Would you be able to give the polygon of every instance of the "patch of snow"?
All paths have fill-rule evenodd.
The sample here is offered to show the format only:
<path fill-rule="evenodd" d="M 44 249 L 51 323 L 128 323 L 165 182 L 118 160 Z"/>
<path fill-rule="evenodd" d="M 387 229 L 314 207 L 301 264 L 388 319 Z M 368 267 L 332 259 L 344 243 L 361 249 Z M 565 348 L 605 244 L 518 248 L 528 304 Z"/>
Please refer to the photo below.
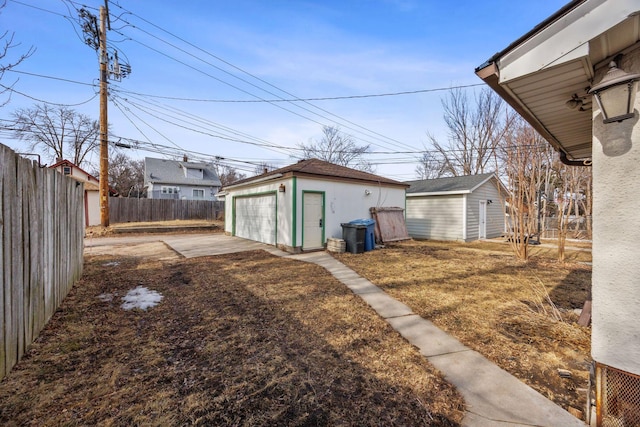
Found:
<path fill-rule="evenodd" d="M 113 300 L 114 296 L 113 294 L 109 293 L 106 293 L 98 295 L 98 299 L 99 299 L 104 302 L 109 302 Z"/>
<path fill-rule="evenodd" d="M 117 266 L 121 263 L 120 262 L 114 261 L 112 262 L 108 262 L 103 264 L 103 266 L 108 267 Z"/>
<path fill-rule="evenodd" d="M 159 304 L 163 297 L 160 293 L 148 289 L 142 286 L 138 286 L 130 291 L 121 299 L 125 302 L 120 306 L 125 310 L 130 310 L 134 308 L 139 308 L 143 310 L 153 307 Z"/>

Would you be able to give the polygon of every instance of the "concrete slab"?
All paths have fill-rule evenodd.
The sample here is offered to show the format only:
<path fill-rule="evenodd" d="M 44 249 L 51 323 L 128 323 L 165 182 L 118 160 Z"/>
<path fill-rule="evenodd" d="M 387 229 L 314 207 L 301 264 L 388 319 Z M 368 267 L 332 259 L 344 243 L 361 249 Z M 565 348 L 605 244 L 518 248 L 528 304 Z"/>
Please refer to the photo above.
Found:
<path fill-rule="evenodd" d="M 519 425 L 556 427 L 586 426 L 585 424 L 516 378 L 489 361 L 477 352 L 470 350 L 436 356 L 428 357 L 429 361 L 444 374 L 446 379 L 454 385 L 464 397 L 468 413 L 473 416 L 465 421 L 464 425 L 472 426 L 485 425 Z"/>
<path fill-rule="evenodd" d="M 374 285 L 369 281 L 359 276 L 355 278 L 340 279 L 353 293 L 359 295 L 371 293 L 384 293 L 381 289 Z"/>
<path fill-rule="evenodd" d="M 415 314 L 414 315 L 387 319 L 391 326 L 395 329 L 412 344 L 419 348 L 421 354 L 428 358 L 434 356 L 471 350 L 456 339 L 443 331 L 437 327 L 431 322 Z"/>
<path fill-rule="evenodd" d="M 226 235 L 222 234 L 205 234 L 201 235 L 183 235 L 157 236 L 176 251 L 186 258 L 190 258 L 204 256 L 212 256 L 256 250 L 264 250 L 279 256 L 284 256 L 288 254 L 270 245 Z"/>
<path fill-rule="evenodd" d="M 405 316 L 413 314 L 412 310 L 407 306 L 391 297 L 387 294 L 381 291 L 380 292 L 364 293 L 360 293 L 359 296 L 373 308 L 379 315 L 385 319 L 396 318 L 394 317 Z"/>

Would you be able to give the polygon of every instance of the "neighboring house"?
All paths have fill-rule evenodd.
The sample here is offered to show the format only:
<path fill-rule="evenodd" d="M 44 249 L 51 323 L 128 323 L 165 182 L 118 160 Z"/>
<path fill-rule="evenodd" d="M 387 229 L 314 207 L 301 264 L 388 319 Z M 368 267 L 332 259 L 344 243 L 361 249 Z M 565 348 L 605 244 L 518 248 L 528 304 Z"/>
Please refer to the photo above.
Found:
<path fill-rule="evenodd" d="M 505 226 L 504 191 L 501 196 L 498 180 L 494 174 L 486 174 L 413 181 L 406 182 L 410 185 L 406 195 L 406 222 L 409 235 L 414 238 L 438 240 L 455 240 L 467 242 L 480 239 L 498 237 L 504 234 Z"/>
<path fill-rule="evenodd" d="M 220 180 L 212 163 L 188 162 L 186 158 L 182 161 L 169 160 L 145 157 L 144 166 L 144 184 L 147 189 L 147 197 L 151 199 L 213 200 L 217 200 L 216 196 L 221 186 Z"/>
<path fill-rule="evenodd" d="M 291 252 L 321 249 L 325 247 L 326 239 L 331 237 L 342 238 L 342 224 L 353 220 L 371 218 L 370 208 L 393 207 L 404 207 L 406 184 L 372 174 L 333 164 L 317 159 L 309 159 L 260 175 L 239 181 L 225 187 L 222 193 L 225 199 L 225 233 L 273 245 Z"/>
<path fill-rule="evenodd" d="M 599 90 L 604 77 L 610 83 L 632 80 L 640 75 L 640 2 L 636 0 L 574 0 L 502 51 L 493 56 L 476 70 L 476 74 L 512 106 L 550 143 L 558 150 L 565 163 L 579 165 L 592 165 L 593 181 L 593 217 L 592 334 L 591 355 L 596 364 L 597 417 L 599 425 L 640 426 L 640 261 L 640 197 L 636 197 L 640 180 L 640 138 L 639 97 L 629 100 L 624 91 L 636 94 L 637 86 L 625 84 L 614 86 L 612 98 L 602 95 L 605 112 L 609 107 L 605 102 L 610 100 L 624 111 L 630 105 L 630 114 L 605 122 L 603 109 L 589 90 Z M 609 73 L 611 60 L 623 71 L 612 69 L 619 78 Z M 498 32 L 500 23 L 494 23 Z"/>
<path fill-rule="evenodd" d="M 86 226 L 101 225 L 99 194 L 99 180 L 73 163 L 67 160 L 61 160 L 49 167 L 56 170 L 60 173 L 76 180 L 84 184 L 84 199 L 85 221 Z"/>

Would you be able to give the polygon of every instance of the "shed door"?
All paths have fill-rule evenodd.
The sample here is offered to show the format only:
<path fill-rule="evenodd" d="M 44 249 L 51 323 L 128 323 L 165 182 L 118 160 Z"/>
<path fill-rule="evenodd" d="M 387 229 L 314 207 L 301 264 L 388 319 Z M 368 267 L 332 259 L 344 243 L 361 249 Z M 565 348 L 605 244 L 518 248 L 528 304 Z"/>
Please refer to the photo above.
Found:
<path fill-rule="evenodd" d="M 276 244 L 276 194 L 264 194 L 262 195 L 235 198 L 235 236 L 273 245 Z"/>
<path fill-rule="evenodd" d="M 303 249 L 306 250 L 323 248 L 324 243 L 323 240 L 324 223 L 323 194 L 319 193 L 303 192 Z"/>
<path fill-rule="evenodd" d="M 479 201 L 479 231 L 478 238 L 481 239 L 486 239 L 486 222 L 487 208 L 487 204 L 486 200 L 483 200 Z"/>

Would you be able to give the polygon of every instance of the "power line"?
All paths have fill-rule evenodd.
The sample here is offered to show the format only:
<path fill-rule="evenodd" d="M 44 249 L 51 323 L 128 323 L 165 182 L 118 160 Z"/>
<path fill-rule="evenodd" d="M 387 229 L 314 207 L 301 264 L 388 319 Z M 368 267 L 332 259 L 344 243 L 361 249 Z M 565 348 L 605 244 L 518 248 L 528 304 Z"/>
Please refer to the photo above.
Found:
<path fill-rule="evenodd" d="M 32 76 L 42 78 L 60 81 L 81 85 L 96 87 L 97 85 L 94 83 L 89 83 L 58 77 L 23 71 L 12 69 L 8 70 L 5 70 L 15 73 Z"/>
<path fill-rule="evenodd" d="M 26 94 L 15 89 L 4 85 L 0 84 L 0 87 L 4 88 L 4 89 L 12 92 L 27 98 L 35 101 L 47 104 L 52 105 L 64 107 L 70 107 L 79 106 L 90 102 L 99 95 L 95 94 L 90 98 L 88 100 L 73 104 L 65 104 L 52 102 L 40 99 L 30 95 Z"/>
<path fill-rule="evenodd" d="M 291 147 L 280 146 L 260 138 L 255 137 L 248 134 L 211 121 L 190 113 L 188 113 L 175 107 L 162 104 L 155 103 L 154 106 L 163 109 L 167 109 L 181 116 L 200 124 L 194 124 L 183 119 L 177 119 L 184 122 L 203 128 L 203 125 L 214 128 L 220 131 L 236 136 L 240 136 L 257 142 L 260 146 L 269 147 L 276 149 L 282 149 L 289 150 Z M 133 102 L 126 98 L 120 98 L 128 103 L 145 112 L 145 108 L 136 103 Z M 169 114 L 160 112 L 161 114 L 165 114 L 170 117 L 177 118 Z M 242 138 L 236 141 L 239 142 L 246 142 Z M 144 100 L 140 99 L 141 102 L 145 102 Z M 157 112 L 159 110 L 151 110 Z M 194 131 L 194 129 L 189 129 Z"/>
<path fill-rule="evenodd" d="M 116 4 L 116 6 L 138 18 L 152 26 L 164 32 L 190 46 L 238 70 L 263 83 L 299 100 L 299 98 L 292 94 L 218 57 L 172 33 L 136 14 Z M 283 98 L 271 92 L 225 70 L 163 39 L 124 20 L 133 28 L 146 34 L 200 61 L 258 89 L 268 93 L 281 99 Z M 306 101 L 301 101 L 312 107 L 358 128 L 366 132 L 370 133 L 369 137 L 382 141 L 378 136 L 388 140 L 387 144 L 398 146 L 412 147 L 411 146 L 357 124 L 320 107 L 314 105 Z M 176 59 L 133 38 L 131 40 L 144 46 L 160 54 L 168 57 L 188 67 L 196 70 L 234 88 L 266 102 L 267 100 L 229 83 L 203 72 L 203 71 Z M 286 100 L 298 108 L 302 109 L 332 122 L 336 121 L 291 102 Z M 324 126 L 325 124 L 287 109 L 284 110 L 306 119 Z M 351 126 L 342 124 L 342 126 L 354 130 Z M 270 104 L 280 108 L 275 103 Z"/>
<path fill-rule="evenodd" d="M 167 96 L 148 94 L 125 90 L 121 90 L 122 93 L 161 99 L 172 100 L 195 102 L 220 103 L 266 103 L 289 102 L 321 101 L 336 100 L 363 99 L 368 98 L 398 96 L 443 91 L 454 89 L 461 89 L 475 87 L 485 85 L 483 83 L 479 84 L 475 84 L 455 86 L 451 86 L 444 88 L 425 89 L 408 91 L 375 94 L 357 95 L 350 95 L 327 97 L 305 98 L 279 99 L 240 100 L 191 98 Z"/>

